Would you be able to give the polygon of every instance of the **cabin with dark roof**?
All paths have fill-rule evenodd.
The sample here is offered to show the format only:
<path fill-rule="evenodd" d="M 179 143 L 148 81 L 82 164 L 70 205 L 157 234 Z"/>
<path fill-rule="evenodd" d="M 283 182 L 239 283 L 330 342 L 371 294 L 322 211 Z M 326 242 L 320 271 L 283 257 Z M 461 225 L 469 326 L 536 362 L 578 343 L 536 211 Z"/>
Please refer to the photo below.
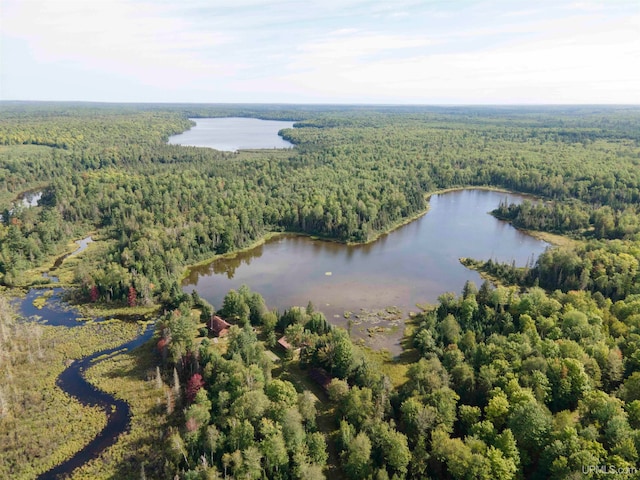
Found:
<path fill-rule="evenodd" d="M 213 336 L 218 337 L 223 337 L 227 335 L 232 324 L 230 324 L 220 317 L 216 315 L 212 315 L 210 319 L 207 323 L 207 327 L 209 331 Z"/>
<path fill-rule="evenodd" d="M 287 340 L 285 336 L 282 336 L 277 342 L 278 346 L 281 348 L 285 351 L 290 351 L 292 350 L 292 346 Z"/>

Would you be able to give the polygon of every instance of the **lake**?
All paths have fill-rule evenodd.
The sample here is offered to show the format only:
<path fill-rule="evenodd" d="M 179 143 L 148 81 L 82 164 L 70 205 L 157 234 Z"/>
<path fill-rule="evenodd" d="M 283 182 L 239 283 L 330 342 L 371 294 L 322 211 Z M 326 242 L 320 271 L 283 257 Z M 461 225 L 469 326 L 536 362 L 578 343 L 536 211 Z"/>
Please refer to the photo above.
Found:
<path fill-rule="evenodd" d="M 42 198 L 43 192 L 39 190 L 33 190 L 31 191 L 27 191 L 22 193 L 13 201 L 14 205 L 17 205 L 23 208 L 28 208 L 37 206 L 41 198 Z M 14 209 L 8 209 L 9 215 L 13 214 Z M 3 217 L 4 216 L 0 215 L 0 222 L 3 222 Z"/>
<path fill-rule="evenodd" d="M 292 144 L 278 135 L 279 131 L 286 128 L 293 128 L 293 122 L 266 120 L 247 118 L 226 117 L 224 118 L 204 118 L 190 119 L 196 122 L 196 126 L 181 134 L 169 137 L 168 143 L 186 146 L 206 147 L 224 151 L 236 151 L 242 149 L 258 149 L 293 148 Z"/>
<path fill-rule="evenodd" d="M 25 192 L 18 196 L 17 201 L 21 203 L 23 207 L 27 208 L 37 206 L 39 201 L 42 197 L 43 193 L 41 190 L 35 190 L 33 191 L 29 191 Z"/>
<path fill-rule="evenodd" d="M 418 310 L 416 303 L 435 303 L 439 295 L 446 292 L 460 293 L 467 279 L 479 285 L 483 282 L 477 272 L 465 268 L 459 261 L 460 257 L 506 261 L 522 266 L 535 259 L 544 251 L 548 244 L 523 233 L 507 223 L 496 219 L 488 213 L 499 205 L 501 199 L 518 204 L 524 196 L 492 191 L 472 189 L 439 194 L 431 196 L 429 213 L 370 244 L 350 246 L 332 242 L 311 239 L 300 235 L 283 235 L 270 240 L 264 244 L 230 258 L 218 259 L 207 265 L 193 268 L 183 283 L 183 290 L 190 293 L 194 289 L 217 308 L 221 308 L 224 295 L 231 289 L 238 289 L 243 283 L 263 295 L 269 307 L 283 310 L 293 305 L 305 306 L 309 300 L 334 324 L 346 326 L 345 311 L 367 316 L 361 309 L 374 310 L 395 306 L 405 313 Z M 366 325 L 361 324 L 354 336 L 366 335 Z"/>

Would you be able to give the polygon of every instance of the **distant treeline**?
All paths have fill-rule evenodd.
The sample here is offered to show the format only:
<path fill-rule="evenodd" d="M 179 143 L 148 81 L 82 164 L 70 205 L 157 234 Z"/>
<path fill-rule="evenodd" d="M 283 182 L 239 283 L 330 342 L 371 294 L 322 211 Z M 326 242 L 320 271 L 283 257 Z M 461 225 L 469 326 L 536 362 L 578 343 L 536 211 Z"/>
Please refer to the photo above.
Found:
<path fill-rule="evenodd" d="M 0 239 L 0 273 L 5 284 L 16 283 L 25 269 L 38 264 L 80 229 L 96 228 L 115 241 L 97 272 L 76 279 L 88 289 L 96 286 L 103 298 L 125 300 L 131 285 L 148 295 L 171 290 L 176 274 L 184 265 L 245 246 L 272 230 L 304 232 L 351 242 L 364 242 L 426 208 L 425 194 L 438 189 L 463 186 L 492 185 L 553 199 L 562 207 L 532 207 L 526 212 L 511 210 L 502 214 L 531 227 L 560 231 L 593 228 L 601 238 L 627 238 L 637 231 L 640 196 L 640 151 L 637 128 L 640 109 L 628 107 L 523 108 L 331 107 L 186 105 L 10 104 L 0 113 L 0 193 L 13 194 L 34 186 L 47 184 L 40 208 L 5 211 Z M 165 144 L 168 136 L 191 127 L 188 117 L 240 115 L 297 120 L 296 128 L 283 130 L 283 136 L 298 146 L 295 150 L 234 153 Z"/>

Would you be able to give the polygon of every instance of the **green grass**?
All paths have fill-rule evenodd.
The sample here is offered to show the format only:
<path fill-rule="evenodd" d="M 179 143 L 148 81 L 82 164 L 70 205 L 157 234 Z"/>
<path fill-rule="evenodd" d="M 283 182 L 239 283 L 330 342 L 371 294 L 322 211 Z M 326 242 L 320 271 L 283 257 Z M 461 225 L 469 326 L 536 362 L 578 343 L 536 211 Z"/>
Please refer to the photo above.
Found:
<path fill-rule="evenodd" d="M 419 320 L 418 316 L 413 316 L 405 321 L 405 328 L 403 336 L 401 340 L 402 350 L 401 354 L 395 357 L 387 350 L 373 349 L 367 346 L 360 346 L 362 353 L 366 356 L 367 360 L 380 368 L 381 373 L 388 376 L 393 386 L 397 388 L 404 384 L 407 380 L 407 372 L 409 365 L 418 361 L 420 356 L 418 351 L 413 346 L 413 336 L 417 327 Z M 428 305 L 423 305 L 424 309 L 429 310 Z"/>
<path fill-rule="evenodd" d="M 107 303 L 96 303 L 94 304 L 81 304 L 79 308 L 85 315 L 90 316 L 107 318 L 112 317 L 125 318 L 130 317 L 136 319 L 147 319 L 154 316 L 158 311 L 159 306 L 155 304 L 144 306 L 136 306 L 132 307 L 126 306 L 120 306 Z"/>
<path fill-rule="evenodd" d="M 46 303 L 47 299 L 45 295 L 41 295 L 43 296 L 36 297 L 32 302 L 35 308 L 36 307 L 38 309 L 42 309 Z"/>
<path fill-rule="evenodd" d="M 560 235 L 547 232 L 531 230 L 522 229 L 520 230 L 531 236 L 535 238 L 546 242 L 550 244 L 555 247 L 567 247 L 574 248 L 583 242 L 564 235 Z"/>

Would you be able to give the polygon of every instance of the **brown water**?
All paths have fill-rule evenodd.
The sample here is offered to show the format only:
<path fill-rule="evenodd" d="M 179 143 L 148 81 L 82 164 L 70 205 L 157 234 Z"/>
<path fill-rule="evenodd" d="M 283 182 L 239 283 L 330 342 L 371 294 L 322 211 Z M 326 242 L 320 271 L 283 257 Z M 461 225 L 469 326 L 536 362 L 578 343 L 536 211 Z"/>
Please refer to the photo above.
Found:
<path fill-rule="evenodd" d="M 439 295 L 446 292 L 460 293 L 466 280 L 472 280 L 479 286 L 482 281 L 479 275 L 459 264 L 459 258 L 494 259 L 524 265 L 544 251 L 548 244 L 523 233 L 488 214 L 504 199 L 517 203 L 523 200 L 523 196 L 483 190 L 462 190 L 432 196 L 429 213 L 368 245 L 349 246 L 333 242 L 313 240 L 305 236 L 289 235 L 277 237 L 254 249 L 192 269 L 182 286 L 185 292 L 195 290 L 217 308 L 221 307 L 224 296 L 230 289 L 236 289 L 244 284 L 263 295 L 269 307 L 283 310 L 293 305 L 306 305 L 309 300 L 335 325 L 346 326 L 345 311 L 361 313 L 361 309 L 376 310 L 395 305 L 405 313 L 418 310 L 415 303 L 436 302 Z M 353 336 L 366 336 L 366 327 L 371 326 L 371 322 L 357 323 Z"/>

